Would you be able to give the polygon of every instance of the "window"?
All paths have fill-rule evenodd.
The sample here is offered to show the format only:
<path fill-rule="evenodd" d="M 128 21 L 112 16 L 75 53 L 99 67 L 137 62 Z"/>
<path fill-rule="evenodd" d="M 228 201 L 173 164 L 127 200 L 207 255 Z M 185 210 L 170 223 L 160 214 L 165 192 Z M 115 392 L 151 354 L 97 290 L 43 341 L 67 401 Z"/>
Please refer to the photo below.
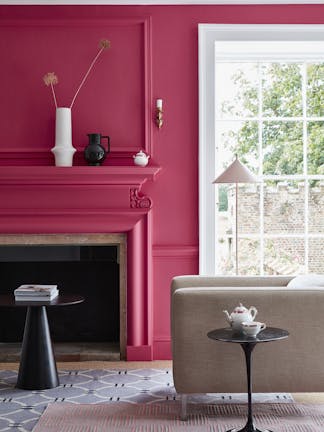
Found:
<path fill-rule="evenodd" d="M 324 272 L 323 254 L 324 242 L 324 110 L 323 106 L 324 92 L 324 26 L 249 26 L 199 25 L 200 124 L 200 273 L 231 275 L 235 273 L 235 191 L 235 184 L 212 185 L 213 179 L 225 169 L 237 154 L 242 162 L 262 180 L 260 184 L 240 184 L 238 190 L 238 252 L 239 274 L 292 274 L 308 272 Z"/>

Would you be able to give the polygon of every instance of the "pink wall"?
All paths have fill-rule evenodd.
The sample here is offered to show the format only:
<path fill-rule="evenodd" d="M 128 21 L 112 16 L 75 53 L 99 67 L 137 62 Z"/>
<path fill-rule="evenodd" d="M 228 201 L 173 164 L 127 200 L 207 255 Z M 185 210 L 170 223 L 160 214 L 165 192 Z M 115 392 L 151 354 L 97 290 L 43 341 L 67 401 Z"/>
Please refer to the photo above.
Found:
<path fill-rule="evenodd" d="M 111 40 L 112 48 L 103 54 L 77 100 L 73 113 L 73 141 L 80 153 L 75 159 L 77 165 L 84 164 L 81 153 L 87 141 L 86 132 L 100 132 L 111 136 L 113 154 L 106 160 L 106 166 L 132 164 L 132 154 L 142 147 L 152 155 L 151 164 L 161 166 L 162 170 L 155 182 L 146 182 L 142 189 L 153 201 L 150 219 L 152 227 L 151 240 L 153 250 L 152 271 L 149 275 L 153 303 L 151 344 L 154 358 L 170 358 L 169 305 L 169 287 L 171 278 L 176 274 L 196 273 L 198 269 L 198 119 L 197 23 L 324 23 L 324 5 L 251 6 L 170 6 L 14 7 L 0 6 L 0 48 L 2 63 L 0 71 L 1 102 L 0 107 L 0 165 L 11 165 L 14 172 L 16 165 L 53 165 L 53 160 L 49 150 L 53 146 L 54 128 L 54 109 L 48 88 L 43 85 L 41 78 L 47 71 L 54 71 L 59 75 L 58 96 L 64 105 L 69 100 L 89 61 L 95 53 L 98 40 L 104 36 Z M 163 98 L 165 124 L 159 131 L 152 122 L 155 98 Z M 44 187 L 41 198 L 45 204 L 50 199 Z M 27 230 L 37 232 L 39 225 L 30 223 Z M 8 232 L 8 226 L 2 221 L 1 232 Z M 1 206 L 4 211 L 7 205 L 5 199 Z M 19 229 L 24 233 L 24 226 L 20 224 Z"/>

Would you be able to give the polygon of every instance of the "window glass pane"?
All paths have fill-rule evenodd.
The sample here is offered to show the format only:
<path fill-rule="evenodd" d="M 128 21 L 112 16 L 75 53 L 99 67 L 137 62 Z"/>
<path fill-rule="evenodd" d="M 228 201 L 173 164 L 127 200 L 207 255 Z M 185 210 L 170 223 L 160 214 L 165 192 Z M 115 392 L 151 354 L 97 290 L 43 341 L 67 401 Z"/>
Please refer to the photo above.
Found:
<path fill-rule="evenodd" d="M 303 133 L 302 122 L 289 121 L 285 122 L 278 122 L 271 121 L 263 123 L 263 174 L 276 175 L 303 174 Z"/>
<path fill-rule="evenodd" d="M 283 234 L 304 233 L 305 227 L 304 215 L 305 211 L 304 207 L 305 197 L 304 182 L 299 182 L 269 181 L 264 183 L 264 232 L 270 234 Z"/>
<path fill-rule="evenodd" d="M 308 134 L 308 151 L 307 160 L 308 170 L 308 174 L 324 174 L 324 122 L 321 121 L 308 122 L 307 132 Z"/>
<path fill-rule="evenodd" d="M 324 94 L 324 66 L 323 62 L 318 64 L 308 64 L 307 67 L 307 116 L 317 117 L 324 116 L 324 106 L 323 102 Z"/>
<path fill-rule="evenodd" d="M 272 238 L 270 239 L 266 239 L 264 245 L 264 273 L 270 275 L 285 275 L 296 274 L 305 272 L 304 259 L 305 261 L 305 254 L 304 239 L 300 238 Z"/>
<path fill-rule="evenodd" d="M 260 243 L 258 239 L 250 238 L 238 238 L 238 255 L 239 259 L 238 268 L 238 273 L 246 275 L 255 275 L 260 274 Z M 231 236 L 219 237 L 217 246 L 216 257 L 217 263 L 216 268 L 218 269 L 217 273 L 224 275 L 236 275 L 236 252 L 235 237 Z"/>
<path fill-rule="evenodd" d="M 310 238 L 309 241 L 309 267 L 308 271 L 313 273 L 317 273 L 324 274 L 324 262 L 323 258 L 324 242 L 324 238 Z"/>
<path fill-rule="evenodd" d="M 236 220 L 236 189 L 235 185 L 229 184 L 218 184 L 216 192 L 218 196 L 218 210 L 216 213 L 216 253 L 219 267 L 221 268 L 222 272 L 235 273 L 235 242 Z M 238 238 L 242 235 L 246 236 L 259 234 L 260 226 L 260 185 L 256 184 L 238 184 Z M 241 270 L 247 273 L 248 269 L 252 270 L 260 267 L 260 257 L 256 258 L 256 252 L 259 251 L 259 241 L 257 247 L 254 240 L 239 239 L 239 244 L 245 247 L 241 252 L 239 247 L 239 257 Z"/>
<path fill-rule="evenodd" d="M 233 222 L 235 219 L 235 214 L 231 213 L 234 209 L 228 205 L 229 185 L 227 184 L 220 184 L 215 186 L 216 188 L 217 203 L 216 218 L 216 254 L 218 265 L 222 267 L 222 271 L 223 270 L 230 265 L 226 261 L 230 261 L 230 257 L 232 249 L 232 238 L 234 234 L 233 228 L 234 230 Z"/>
<path fill-rule="evenodd" d="M 324 181 L 316 181 L 314 180 L 309 182 L 308 210 L 309 212 L 309 234 L 324 234 Z M 323 258 L 323 250 L 318 252 L 320 252 Z"/>
<path fill-rule="evenodd" d="M 229 164 L 233 162 L 236 154 L 237 154 L 241 162 L 247 166 L 250 170 L 256 174 L 258 173 L 258 126 L 256 121 L 220 121 L 216 123 L 216 133 L 217 165 L 219 168 L 219 174 L 229 166 Z"/>
<path fill-rule="evenodd" d="M 238 242 L 239 269 L 239 275 L 256 275 L 260 274 L 260 243 L 258 239 L 241 238 Z"/>
<path fill-rule="evenodd" d="M 242 234 L 246 235 L 253 234 L 258 234 L 260 230 L 260 184 L 254 183 L 249 184 L 238 184 L 238 235 Z M 229 195 L 229 207 L 235 206 L 235 194 L 233 193 Z M 235 186 L 232 187 L 233 192 L 235 192 Z"/>
<path fill-rule="evenodd" d="M 220 237 L 218 240 L 219 244 L 217 246 L 218 248 L 216 252 L 216 264 L 217 274 L 226 275 L 235 275 L 235 258 L 234 251 L 232 251 L 233 245 L 233 237 Z"/>
<path fill-rule="evenodd" d="M 302 115 L 302 87 L 301 66 L 296 63 L 284 64 L 286 63 L 266 63 L 262 65 L 263 108 L 263 115 L 273 117 L 294 117 Z"/>
<path fill-rule="evenodd" d="M 258 110 L 258 70 L 257 63 L 217 63 L 215 71 L 216 75 L 215 90 L 216 117 L 220 118 L 247 117 L 256 117 Z"/>
<path fill-rule="evenodd" d="M 216 117 L 215 124 L 217 177 L 233 162 L 235 155 L 254 173 L 272 176 L 287 176 L 286 180 L 275 178 L 258 183 L 238 184 L 238 244 L 239 274 L 259 274 L 262 261 L 264 274 L 296 274 L 306 272 L 324 273 L 323 253 L 324 239 L 317 235 L 324 235 L 324 179 L 308 177 L 308 207 L 305 206 L 305 179 L 296 181 L 293 175 L 324 175 L 324 119 L 307 119 L 307 135 L 303 127 L 303 120 L 293 117 L 317 117 L 324 116 L 324 63 L 306 64 L 307 75 L 304 81 L 305 63 L 267 62 L 269 61 L 242 63 L 229 61 L 216 64 L 215 97 Z M 232 275 L 236 273 L 236 189 L 235 183 L 215 185 L 217 203 L 216 216 L 216 258 L 219 274 Z M 305 241 L 308 245 L 309 269 L 305 262 Z M 303 95 L 306 96 L 306 112 L 303 113 Z M 260 235 L 263 242 L 264 256 L 262 260 Z M 307 144 L 307 159 L 303 159 Z M 258 153 L 262 146 L 262 156 Z M 306 231 L 306 216 L 308 225 Z M 308 232 L 311 237 L 306 238 Z"/>

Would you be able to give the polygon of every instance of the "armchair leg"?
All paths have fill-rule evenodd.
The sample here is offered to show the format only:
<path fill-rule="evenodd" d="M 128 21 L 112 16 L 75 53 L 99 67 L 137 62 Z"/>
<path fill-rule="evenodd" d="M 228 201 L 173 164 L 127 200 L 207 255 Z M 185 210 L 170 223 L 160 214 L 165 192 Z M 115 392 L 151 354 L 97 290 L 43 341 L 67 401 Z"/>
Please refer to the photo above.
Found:
<path fill-rule="evenodd" d="M 181 414 L 180 416 L 181 420 L 186 421 L 187 419 L 187 398 L 188 398 L 187 394 L 181 394 Z"/>

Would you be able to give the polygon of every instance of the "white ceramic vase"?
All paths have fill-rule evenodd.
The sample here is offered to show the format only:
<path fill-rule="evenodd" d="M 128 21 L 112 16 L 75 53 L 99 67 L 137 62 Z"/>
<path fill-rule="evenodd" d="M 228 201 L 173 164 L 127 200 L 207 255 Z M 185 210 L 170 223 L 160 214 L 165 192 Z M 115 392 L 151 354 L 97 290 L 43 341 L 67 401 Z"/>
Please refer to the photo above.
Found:
<path fill-rule="evenodd" d="M 55 146 L 51 150 L 55 157 L 55 165 L 62 167 L 71 167 L 73 164 L 73 157 L 76 150 L 72 145 L 72 130 L 71 109 L 66 107 L 56 108 L 56 115 L 55 138 Z"/>

